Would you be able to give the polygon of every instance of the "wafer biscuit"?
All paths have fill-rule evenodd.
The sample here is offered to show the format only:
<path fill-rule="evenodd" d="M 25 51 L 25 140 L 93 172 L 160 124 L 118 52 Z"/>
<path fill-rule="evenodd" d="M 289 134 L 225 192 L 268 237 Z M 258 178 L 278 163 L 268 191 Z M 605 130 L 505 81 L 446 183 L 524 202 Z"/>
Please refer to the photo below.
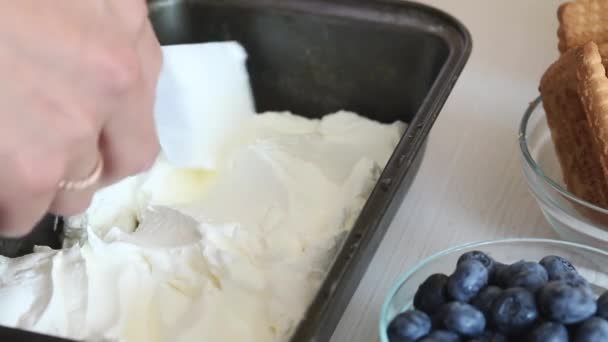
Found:
<path fill-rule="evenodd" d="M 602 207 L 608 207 L 608 183 L 604 174 L 583 106 L 578 93 L 577 65 L 580 61 L 583 53 L 583 47 L 578 47 L 565 52 L 557 61 L 550 66 L 541 79 L 540 90 L 547 119 L 562 171 L 564 181 L 569 191 L 578 197 Z"/>
<path fill-rule="evenodd" d="M 594 42 L 589 42 L 582 47 L 582 53 L 577 56 L 579 60 L 577 64 L 577 82 L 578 91 L 590 129 L 590 132 L 598 151 L 598 156 L 603 172 L 604 178 L 608 179 L 608 80 L 606 73 L 598 47 Z"/>
<path fill-rule="evenodd" d="M 608 0 L 579 0 L 568 2 L 561 5 L 558 10 L 559 27 L 558 31 L 559 43 L 559 51 L 563 53 L 573 48 L 581 46 L 590 41 L 594 41 L 598 43 L 608 42 Z"/>
<path fill-rule="evenodd" d="M 607 70 L 608 68 L 608 42 L 606 42 L 604 43 L 596 44 L 601 57 L 602 63 Z"/>

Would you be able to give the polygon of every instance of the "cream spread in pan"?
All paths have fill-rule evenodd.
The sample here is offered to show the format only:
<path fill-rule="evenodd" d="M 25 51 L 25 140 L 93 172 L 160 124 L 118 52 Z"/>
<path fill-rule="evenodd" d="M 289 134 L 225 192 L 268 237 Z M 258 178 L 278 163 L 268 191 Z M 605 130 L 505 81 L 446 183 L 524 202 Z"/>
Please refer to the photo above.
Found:
<path fill-rule="evenodd" d="M 65 248 L 61 250 L 38 248 L 34 254 L 15 259 L 0 258 L 0 324 L 74 339 L 132 341 L 284 341 L 289 338 L 322 281 L 336 251 L 337 244 L 353 224 L 405 128 L 403 123 L 381 124 L 348 112 L 337 112 L 317 121 L 286 113 L 266 113 L 255 116 L 234 139 L 229 153 L 221 156 L 222 162 L 215 171 L 180 169 L 173 166 L 161 155 L 150 171 L 124 180 L 97 193 L 86 214 L 70 219 Z"/>

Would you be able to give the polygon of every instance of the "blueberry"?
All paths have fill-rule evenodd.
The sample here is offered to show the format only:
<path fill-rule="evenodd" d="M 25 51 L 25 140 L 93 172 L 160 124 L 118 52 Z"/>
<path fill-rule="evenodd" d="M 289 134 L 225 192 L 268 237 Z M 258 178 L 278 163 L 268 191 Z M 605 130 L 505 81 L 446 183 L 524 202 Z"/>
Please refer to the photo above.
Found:
<path fill-rule="evenodd" d="M 548 281 L 548 274 L 544 267 L 535 262 L 520 261 L 509 266 L 505 271 L 505 285 L 507 288 L 512 287 L 522 287 L 534 292 L 543 287 Z"/>
<path fill-rule="evenodd" d="M 559 280 L 563 281 L 572 286 L 579 287 L 585 287 L 590 291 L 592 291 L 590 283 L 585 279 L 577 273 L 569 273 L 571 274 L 566 274 Z"/>
<path fill-rule="evenodd" d="M 418 341 L 421 342 L 460 342 L 460 338 L 459 335 L 453 332 L 445 330 L 435 330 L 425 337 Z"/>
<path fill-rule="evenodd" d="M 557 280 L 562 280 L 569 274 L 578 274 L 574 266 L 567 260 L 561 257 L 551 255 L 543 258 L 540 263 L 546 270 L 548 274 L 550 281 Z"/>
<path fill-rule="evenodd" d="M 608 291 L 607 291 L 599 297 L 597 301 L 597 315 L 601 317 L 601 318 L 608 319 Z"/>
<path fill-rule="evenodd" d="M 446 286 L 448 278 L 445 274 L 433 274 L 426 279 L 419 287 L 414 298 L 414 304 L 415 308 L 424 312 L 430 315 L 434 314 L 442 305 L 448 302 Z"/>
<path fill-rule="evenodd" d="M 528 342 L 569 342 L 568 332 L 564 325 L 558 323 L 552 322 L 544 322 L 536 327 L 530 334 L 528 338 Z"/>
<path fill-rule="evenodd" d="M 553 321 L 565 324 L 572 324 L 583 321 L 590 317 L 596 312 L 597 306 L 593 293 L 590 289 L 584 286 L 573 286 L 564 281 L 553 281 L 549 283 L 540 291 L 538 300 L 539 308 L 545 317 Z"/>
<path fill-rule="evenodd" d="M 467 302 L 475 296 L 481 289 L 487 285 L 488 277 L 488 271 L 479 261 L 473 260 L 468 260 L 460 263 L 453 274 L 449 277 L 447 285 L 447 291 L 451 297 L 458 301 Z"/>
<path fill-rule="evenodd" d="M 482 312 L 481 312 L 471 305 L 459 302 L 451 302 L 443 306 L 438 314 L 440 326 L 464 336 L 474 337 L 480 334 L 484 331 L 486 324 L 485 318 Z"/>
<path fill-rule="evenodd" d="M 471 260 L 475 260 L 478 261 L 483 264 L 484 267 L 489 271 L 493 270 L 494 264 L 494 260 L 486 254 L 480 251 L 471 251 L 461 255 L 457 262 L 457 265 L 462 263 L 463 262 Z"/>
<path fill-rule="evenodd" d="M 529 291 L 523 288 L 512 288 L 504 291 L 496 298 L 493 304 L 490 317 L 498 331 L 504 334 L 517 334 L 532 326 L 538 317 L 538 312 L 535 301 L 534 295 Z"/>
<path fill-rule="evenodd" d="M 487 316 L 490 313 L 492 305 L 495 299 L 501 294 L 503 290 L 496 286 L 491 285 L 484 288 L 471 300 L 471 304 Z"/>
<path fill-rule="evenodd" d="M 500 287 L 504 287 L 505 285 L 505 272 L 508 268 L 508 265 L 503 264 L 496 261 L 495 261 L 492 269 L 489 276 L 489 284 L 492 285 Z"/>
<path fill-rule="evenodd" d="M 468 342 L 508 342 L 508 339 L 503 335 L 497 332 L 493 332 L 487 331 L 481 335 L 472 339 L 468 340 Z"/>
<path fill-rule="evenodd" d="M 608 321 L 598 317 L 592 317 L 581 324 L 576 333 L 573 341 L 578 342 L 601 342 L 608 341 Z"/>
<path fill-rule="evenodd" d="M 590 285 L 587 280 L 582 277 L 577 271 L 573 265 L 567 260 L 558 256 L 547 256 L 540 261 L 541 265 L 546 269 L 549 276 L 549 281 L 560 280 L 564 281 L 573 286 L 585 286 L 590 288 Z"/>
<path fill-rule="evenodd" d="M 431 329 L 431 321 L 428 315 L 421 311 L 415 310 L 409 310 L 398 315 L 392 320 L 387 329 L 387 334 L 391 342 L 407 342 L 414 341 L 428 334 Z"/>

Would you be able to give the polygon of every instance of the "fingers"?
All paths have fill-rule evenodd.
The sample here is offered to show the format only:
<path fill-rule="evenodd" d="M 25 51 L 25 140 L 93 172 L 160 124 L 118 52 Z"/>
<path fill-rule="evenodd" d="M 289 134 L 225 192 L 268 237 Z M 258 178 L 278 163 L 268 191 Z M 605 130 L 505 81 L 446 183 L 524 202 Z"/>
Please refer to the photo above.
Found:
<path fill-rule="evenodd" d="M 148 104 L 149 100 L 142 100 L 150 97 L 143 94 L 140 99 L 132 101 L 125 112 L 117 114 L 111 118 L 102 131 L 100 139 L 100 147 L 105 163 L 102 184 L 110 184 L 126 176 L 141 172 L 151 167 L 159 151 L 159 142 L 155 130 L 152 112 L 152 106 Z"/>
<path fill-rule="evenodd" d="M 162 65 L 162 51 L 158 40 L 153 29 L 151 22 L 147 20 L 144 26 L 139 39 L 136 45 L 136 50 L 140 59 L 142 67 L 144 80 L 149 91 L 152 95 L 154 97 L 156 93 L 156 86 Z"/>
<path fill-rule="evenodd" d="M 47 210 L 54 214 L 65 216 L 81 213 L 88 207 L 95 191 L 100 188 L 100 184 L 93 184 L 85 189 L 81 189 L 77 191 L 66 191 L 59 189 L 59 181 L 77 181 L 87 178 L 94 169 L 99 157 L 98 146 L 99 135 L 107 116 L 103 106 L 94 102 L 82 101 L 73 101 L 73 95 L 87 96 L 85 93 L 79 94 L 70 87 L 61 87 L 57 86 L 53 95 L 47 95 L 46 100 L 37 105 L 35 112 L 47 119 L 46 135 L 40 137 L 38 144 L 45 147 L 48 155 L 40 160 L 42 167 L 46 168 L 45 162 L 52 156 L 62 161 L 61 172 L 55 180 L 55 186 L 51 190 L 55 193 L 47 205 Z M 60 84 L 59 79 L 60 75 L 53 75 L 48 77 L 50 83 Z M 41 94 L 38 99 L 44 98 L 45 96 Z"/>
<path fill-rule="evenodd" d="M 26 234 L 46 211 L 62 215 L 70 215 L 85 211 L 96 189 L 148 168 L 156 158 L 159 148 L 153 117 L 154 98 L 161 62 L 161 51 L 147 16 L 147 6 L 145 0 L 105 0 L 90 2 L 77 2 L 62 0 L 54 4 L 25 0 L 16 2 L 2 11 L 5 20 L 0 22 L 0 73 L 8 82 L 0 83 L 0 135 L 2 139 L 0 152 L 0 233 L 14 235 Z M 101 154 L 105 167 L 100 182 L 84 190 L 62 191 L 58 186 L 61 180 L 75 181 L 86 179 L 94 169 Z"/>
<path fill-rule="evenodd" d="M 18 155 L 2 158 L 3 168 L 0 168 L 0 185 L 2 189 L 0 200 L 0 228 L 2 235 L 15 238 L 25 235 L 33 228 L 33 224 L 38 221 L 47 210 L 56 190 L 57 182 L 63 173 L 63 162 L 58 158 L 49 158 L 40 151 L 23 151 Z M 39 160 L 48 160 L 43 170 L 39 166 Z"/>
<path fill-rule="evenodd" d="M 6 74 L 9 79 L 22 81 L 0 86 L 0 102 L 5 110 L 0 113 L 0 134 L 3 138 L 0 148 L 0 190 L 0 231 L 5 235 L 16 237 L 27 233 L 49 208 L 57 193 L 59 181 L 73 172 L 81 172 L 76 165 L 75 157 L 84 155 L 86 149 L 94 148 L 95 142 L 101 128 L 99 121 L 92 117 L 77 115 L 81 110 L 66 99 L 71 91 L 55 80 L 52 75 L 45 75 L 41 69 L 20 67 L 17 59 L 5 54 L 0 60 L 0 68 L 11 73 Z M 55 84 L 54 92 L 50 94 L 46 90 L 45 84 Z M 58 213 L 71 214 L 75 209 L 64 210 L 59 207 Z"/>
<path fill-rule="evenodd" d="M 83 189 L 56 189 L 56 193 L 49 207 L 49 212 L 59 215 L 68 216 L 78 214 L 84 212 L 89 206 L 95 191 L 99 189 L 100 183 L 95 183 Z M 93 144 L 85 144 L 86 148 L 79 148 L 80 152 L 73 154 L 72 160 L 67 163 L 67 170 L 63 175 L 60 181 L 65 181 L 76 182 L 87 179 L 93 174 L 101 157 L 98 151 L 97 143 Z"/>
<path fill-rule="evenodd" d="M 144 27 L 147 21 L 148 11 L 147 2 L 144 0 L 106 0 L 109 7 L 113 14 L 118 18 L 122 25 L 124 31 L 131 33 L 134 38 L 133 42 L 135 42 L 141 31 Z"/>
<path fill-rule="evenodd" d="M 159 143 L 155 127 L 153 115 L 156 89 L 156 85 L 162 62 L 162 56 L 160 46 L 149 22 L 147 22 L 135 46 L 141 71 L 137 86 L 132 89 L 132 93 L 123 99 L 120 112 L 113 114 L 105 126 L 101 134 L 100 145 L 106 164 L 103 180 L 104 184 L 109 184 L 125 176 L 141 172 L 149 168 L 157 157 L 159 150 Z"/>
<path fill-rule="evenodd" d="M 3 190 L 0 199 L 0 226 L 5 234 L 12 236 L 18 236 L 26 234 L 40 218 L 44 213 L 49 212 L 59 215 L 73 215 L 83 212 L 89 205 L 93 195 L 98 186 L 94 184 L 90 187 L 76 191 L 64 191 L 59 188 L 59 181 L 69 179 L 78 180 L 83 179 L 90 175 L 97 163 L 98 154 L 96 144 L 88 143 L 83 143 L 81 148 L 71 149 L 79 152 L 71 152 L 69 148 L 55 149 L 53 148 L 35 151 L 22 151 L 19 155 L 7 158 L 3 162 L 4 166 L 0 172 L 0 179 L 4 181 L 1 185 Z M 49 140 L 48 146 L 60 146 L 64 144 Z M 77 156 L 81 158 L 71 157 L 71 161 L 67 161 L 66 156 Z M 49 151 L 58 152 L 51 156 L 47 155 Z M 39 162 L 44 159 L 43 165 Z"/>
<path fill-rule="evenodd" d="M 63 215 L 71 215 L 82 212 L 88 207 L 94 193 L 99 187 L 107 185 L 125 177 L 145 170 L 151 166 L 159 151 L 159 144 L 156 134 L 153 116 L 153 108 L 157 82 L 162 60 L 160 47 L 150 23 L 146 20 L 146 24 L 141 31 L 133 52 L 125 54 L 106 55 L 107 60 L 98 60 L 96 65 L 105 67 L 106 75 L 106 90 L 114 90 L 119 97 L 113 101 L 115 105 L 108 107 L 100 103 L 97 107 L 110 113 L 106 115 L 87 115 L 83 117 L 108 117 L 99 133 L 92 131 L 86 136 L 80 137 L 79 147 L 71 152 L 73 158 L 69 161 L 64 179 L 71 180 L 83 179 L 91 173 L 97 162 L 97 158 L 102 158 L 104 162 L 103 177 L 99 183 L 86 189 L 77 191 L 59 191 L 50 206 L 51 212 Z M 99 136 L 98 140 L 90 139 Z M 89 123 L 91 128 L 96 125 Z M 88 126 L 85 123 L 78 126 Z"/>

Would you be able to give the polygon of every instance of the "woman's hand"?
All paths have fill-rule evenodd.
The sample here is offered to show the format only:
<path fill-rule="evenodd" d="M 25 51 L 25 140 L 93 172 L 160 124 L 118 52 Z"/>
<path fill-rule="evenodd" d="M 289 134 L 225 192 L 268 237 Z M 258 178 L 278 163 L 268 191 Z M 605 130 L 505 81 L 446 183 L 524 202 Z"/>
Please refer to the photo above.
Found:
<path fill-rule="evenodd" d="M 147 6 L 145 0 L 102 0 L 90 1 L 56 0 L 52 1 L 21 0 L 4 3 L 0 12 L 0 178 L 0 235 L 19 236 L 27 233 L 46 211 L 66 216 L 82 212 L 89 204 L 93 193 L 101 187 L 148 168 L 156 157 L 159 147 L 153 120 L 154 95 L 162 58 L 160 47 L 147 16 Z M 87 179 L 95 169 L 100 157 L 104 161 L 100 179 L 84 190 L 61 190 L 60 182 Z"/>

